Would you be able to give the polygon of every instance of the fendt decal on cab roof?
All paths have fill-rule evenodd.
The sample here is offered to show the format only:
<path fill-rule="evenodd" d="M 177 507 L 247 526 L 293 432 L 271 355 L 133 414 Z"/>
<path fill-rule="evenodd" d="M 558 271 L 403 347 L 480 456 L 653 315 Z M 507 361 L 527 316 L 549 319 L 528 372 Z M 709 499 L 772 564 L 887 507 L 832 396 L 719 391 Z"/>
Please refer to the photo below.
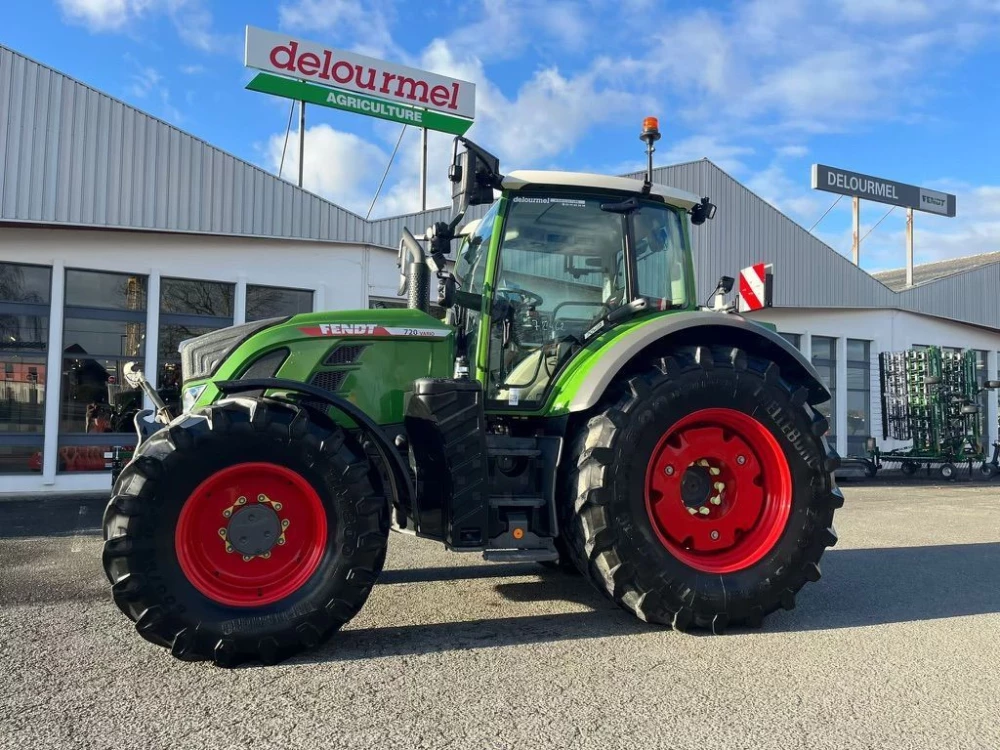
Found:
<path fill-rule="evenodd" d="M 448 329 L 432 328 L 404 327 L 389 327 L 373 323 L 331 323 L 298 328 L 304 335 L 316 337 L 359 337 L 382 338 L 401 337 L 442 339 L 448 335 Z"/>

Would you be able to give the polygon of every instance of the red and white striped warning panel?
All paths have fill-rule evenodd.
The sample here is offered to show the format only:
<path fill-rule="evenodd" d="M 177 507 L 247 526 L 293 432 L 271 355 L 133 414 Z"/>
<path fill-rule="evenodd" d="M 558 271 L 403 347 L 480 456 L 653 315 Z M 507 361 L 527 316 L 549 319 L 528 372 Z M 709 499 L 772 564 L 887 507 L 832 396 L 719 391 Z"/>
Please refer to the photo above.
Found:
<path fill-rule="evenodd" d="M 771 305 L 770 277 L 773 268 L 771 264 L 758 263 L 739 271 L 739 312 L 746 312 L 758 310 Z"/>

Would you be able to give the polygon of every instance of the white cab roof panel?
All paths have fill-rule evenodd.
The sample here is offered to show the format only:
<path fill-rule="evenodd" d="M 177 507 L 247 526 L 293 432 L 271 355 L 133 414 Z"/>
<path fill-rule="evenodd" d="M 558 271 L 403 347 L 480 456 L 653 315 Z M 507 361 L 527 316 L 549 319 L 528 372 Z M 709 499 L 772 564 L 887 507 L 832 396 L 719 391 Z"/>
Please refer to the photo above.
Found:
<path fill-rule="evenodd" d="M 527 187 L 547 185 L 563 187 L 592 188 L 640 194 L 643 184 L 641 180 L 596 174 L 558 171 L 526 170 L 515 170 L 505 176 L 502 184 L 504 189 L 517 190 Z M 685 191 L 654 183 L 651 188 L 650 193 L 661 197 L 669 204 L 685 209 L 689 209 L 700 201 L 700 197 Z"/>

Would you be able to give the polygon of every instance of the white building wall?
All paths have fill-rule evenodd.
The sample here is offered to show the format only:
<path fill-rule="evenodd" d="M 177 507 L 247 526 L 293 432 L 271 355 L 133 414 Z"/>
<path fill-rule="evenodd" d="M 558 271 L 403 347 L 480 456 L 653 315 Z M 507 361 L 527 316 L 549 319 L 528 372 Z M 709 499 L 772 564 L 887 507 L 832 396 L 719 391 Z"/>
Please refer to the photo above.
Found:
<path fill-rule="evenodd" d="M 839 452 L 846 452 L 846 391 L 845 366 L 846 338 L 871 341 L 871 433 L 884 449 L 903 447 L 906 443 L 882 440 L 882 422 L 878 358 L 879 352 L 904 350 L 916 345 L 933 345 L 982 350 L 993 354 L 987 358 L 988 379 L 997 379 L 997 353 L 1000 349 L 1000 333 L 976 326 L 914 313 L 888 309 L 853 310 L 843 309 L 824 309 L 771 308 L 754 315 L 758 319 L 776 324 L 778 331 L 801 334 L 803 353 L 811 359 L 811 350 L 806 348 L 811 336 L 830 336 L 838 339 L 838 384 L 842 394 L 838 399 L 837 435 Z M 987 445 L 997 439 L 997 398 L 990 398 L 986 417 Z"/>
<path fill-rule="evenodd" d="M 156 372 L 160 281 L 164 276 L 235 283 L 235 321 L 244 322 L 247 285 L 279 286 L 314 291 L 314 310 L 367 309 L 369 296 L 395 297 L 398 279 L 395 251 L 358 244 L 280 239 L 235 238 L 206 235 L 11 227 L 0 227 L 0 262 L 26 263 L 53 267 L 46 396 L 44 464 L 42 474 L 0 475 L 0 494 L 60 491 L 107 491 L 107 473 L 56 473 L 56 465 L 62 361 L 62 306 L 65 269 L 77 269 L 142 274 L 148 277 L 146 372 Z"/>

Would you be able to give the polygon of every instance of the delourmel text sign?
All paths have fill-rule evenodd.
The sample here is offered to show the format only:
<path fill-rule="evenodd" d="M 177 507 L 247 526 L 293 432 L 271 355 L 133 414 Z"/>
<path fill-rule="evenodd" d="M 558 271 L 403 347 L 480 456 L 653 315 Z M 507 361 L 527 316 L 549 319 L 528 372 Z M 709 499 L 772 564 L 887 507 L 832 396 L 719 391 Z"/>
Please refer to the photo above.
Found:
<path fill-rule="evenodd" d="M 328 47 L 322 44 L 248 26 L 246 30 L 245 51 L 245 66 L 322 85 L 356 92 L 391 101 L 472 119 L 475 112 L 475 87 L 472 83 Z"/>
<path fill-rule="evenodd" d="M 852 172 L 815 163 L 812 168 L 812 188 L 816 189 L 913 209 L 950 217 L 956 216 L 956 196 L 916 186 Z"/>
<path fill-rule="evenodd" d="M 329 88 L 261 72 L 245 87 L 250 90 L 346 111 L 456 135 L 463 135 L 473 124 L 472 120 L 395 102 L 365 96 L 352 92 Z"/>

